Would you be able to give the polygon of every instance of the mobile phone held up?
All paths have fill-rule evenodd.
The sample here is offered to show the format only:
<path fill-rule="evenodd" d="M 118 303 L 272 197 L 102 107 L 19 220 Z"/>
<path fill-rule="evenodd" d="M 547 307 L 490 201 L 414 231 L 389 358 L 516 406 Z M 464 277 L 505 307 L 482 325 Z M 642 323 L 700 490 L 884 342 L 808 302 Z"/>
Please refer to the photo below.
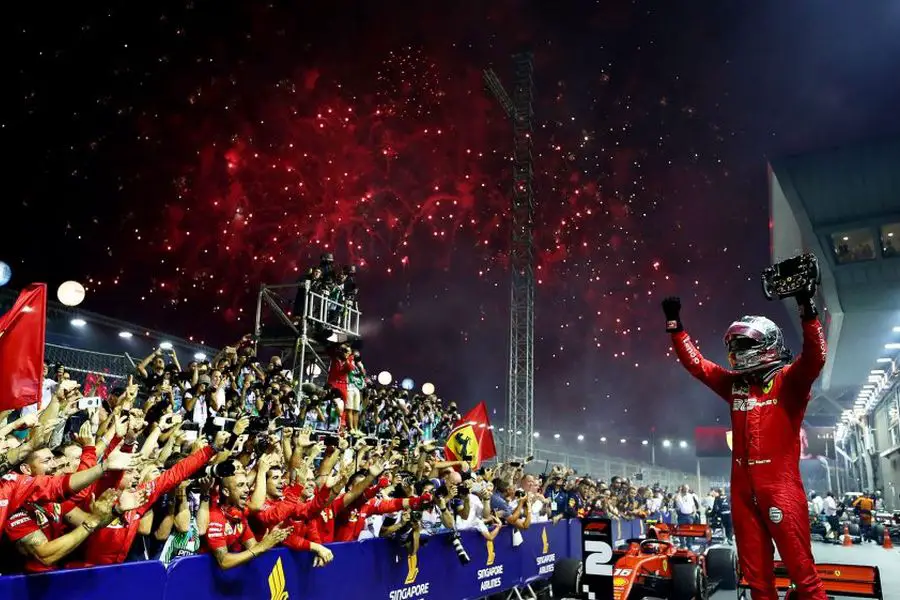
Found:
<path fill-rule="evenodd" d="M 99 408 L 102 404 L 102 398 L 95 396 L 91 396 L 89 397 L 83 397 L 79 399 L 77 404 L 78 410 L 86 410 L 90 409 Z"/>

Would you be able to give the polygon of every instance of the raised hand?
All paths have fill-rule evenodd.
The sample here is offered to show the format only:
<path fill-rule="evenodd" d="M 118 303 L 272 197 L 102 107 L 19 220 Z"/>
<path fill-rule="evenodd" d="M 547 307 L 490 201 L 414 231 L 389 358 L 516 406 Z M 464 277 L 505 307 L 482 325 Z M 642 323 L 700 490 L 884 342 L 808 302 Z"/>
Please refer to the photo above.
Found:
<path fill-rule="evenodd" d="M 266 533 L 261 542 L 266 548 L 272 548 L 279 544 L 288 538 L 292 531 L 292 527 L 285 527 L 277 526 Z"/>
<path fill-rule="evenodd" d="M 94 498 L 91 503 L 90 511 L 93 516 L 102 521 L 110 518 L 117 501 L 118 493 L 116 489 L 108 489 L 98 498 Z"/>
<path fill-rule="evenodd" d="M 675 296 L 665 298 L 662 302 L 662 307 L 666 320 L 666 331 L 672 333 L 684 330 L 683 329 L 680 318 L 681 302 L 680 298 Z"/>
<path fill-rule="evenodd" d="M 140 454 L 126 453 L 120 450 L 122 443 L 120 443 L 118 447 L 110 453 L 104 465 L 105 470 L 120 471 L 127 470 L 139 467 L 140 458 Z"/>
<path fill-rule="evenodd" d="M 91 421 L 85 421 L 81 426 L 75 439 L 75 441 L 80 447 L 93 446 L 95 443 L 95 437 L 93 433 Z"/>
<path fill-rule="evenodd" d="M 133 490 L 122 491 L 118 497 L 118 509 L 123 512 L 136 509 L 142 506 L 148 502 L 150 493 L 150 489 L 146 487 Z"/>

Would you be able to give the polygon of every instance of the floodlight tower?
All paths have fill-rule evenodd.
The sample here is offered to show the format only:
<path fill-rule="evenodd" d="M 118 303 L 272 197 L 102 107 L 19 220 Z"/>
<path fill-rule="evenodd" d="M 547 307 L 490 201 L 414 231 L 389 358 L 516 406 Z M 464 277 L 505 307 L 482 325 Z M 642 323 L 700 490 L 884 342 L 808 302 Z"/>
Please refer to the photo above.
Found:
<path fill-rule="evenodd" d="M 510 269 L 511 274 L 506 443 L 504 448 L 507 458 L 516 457 L 522 458 L 533 455 L 534 439 L 534 268 L 533 226 L 534 222 L 533 158 L 533 55 L 531 51 L 523 51 L 513 55 L 514 71 L 514 88 L 512 97 L 507 93 L 493 69 L 484 69 L 483 78 L 486 89 L 497 100 L 512 122 L 514 147 L 513 158 L 513 179 L 511 213 Z"/>

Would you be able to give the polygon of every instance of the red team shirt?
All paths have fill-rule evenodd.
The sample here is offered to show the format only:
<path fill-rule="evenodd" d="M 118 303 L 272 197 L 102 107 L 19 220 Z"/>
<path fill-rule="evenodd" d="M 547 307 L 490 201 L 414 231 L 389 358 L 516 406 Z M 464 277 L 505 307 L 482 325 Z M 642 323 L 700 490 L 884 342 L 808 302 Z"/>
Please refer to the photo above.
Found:
<path fill-rule="evenodd" d="M 75 568 L 109 564 L 123 563 L 138 532 L 141 518 L 151 509 L 158 499 L 205 465 L 216 452 L 210 447 L 205 447 L 180 461 L 164 472 L 155 480 L 141 486 L 150 488 L 149 500 L 142 506 L 128 512 L 105 527 L 94 532 L 83 544 L 84 560 L 71 563 L 66 566 Z"/>
<path fill-rule="evenodd" d="M 14 543 L 39 530 L 43 532 L 49 542 L 66 534 L 69 528 L 62 518 L 75 507 L 89 497 L 91 485 L 83 490 L 62 503 L 43 503 L 27 502 L 11 515 L 5 529 L 5 533 L 8 539 Z M 45 565 L 33 557 L 23 557 L 22 570 L 27 573 L 37 573 L 55 570 L 60 568 L 54 565 Z M 78 472 L 96 466 L 96 449 L 92 447 L 83 447 Z"/>
<path fill-rule="evenodd" d="M 211 506 L 209 513 L 209 524 L 207 530 L 207 534 L 203 537 L 204 543 L 201 549 L 201 553 L 211 553 L 221 548 L 225 548 L 228 552 L 238 552 L 243 551 L 247 542 L 255 539 L 247 520 L 246 512 L 229 506 Z"/>

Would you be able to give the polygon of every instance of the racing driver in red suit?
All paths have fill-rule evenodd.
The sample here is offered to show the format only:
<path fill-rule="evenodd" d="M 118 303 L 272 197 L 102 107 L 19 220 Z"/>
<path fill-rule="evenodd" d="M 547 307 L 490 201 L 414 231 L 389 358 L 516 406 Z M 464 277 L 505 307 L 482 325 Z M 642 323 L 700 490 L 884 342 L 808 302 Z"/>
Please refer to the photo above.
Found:
<path fill-rule="evenodd" d="M 801 354 L 792 362 L 780 329 L 766 317 L 746 316 L 729 326 L 724 339 L 732 369 L 728 370 L 704 358 L 683 328 L 680 318 L 681 301 L 677 298 L 666 298 L 662 304 L 674 349 L 682 365 L 693 375 L 731 405 L 733 440 L 731 483 L 734 528 L 740 566 L 755 600 L 778 600 L 775 586 L 773 540 L 795 586 L 796 597 L 805 600 L 827 600 L 812 556 L 807 502 L 799 470 L 801 426 L 814 382 L 826 362 L 826 344 L 823 331 L 810 295 L 796 296 L 802 321 L 803 343 Z"/>

